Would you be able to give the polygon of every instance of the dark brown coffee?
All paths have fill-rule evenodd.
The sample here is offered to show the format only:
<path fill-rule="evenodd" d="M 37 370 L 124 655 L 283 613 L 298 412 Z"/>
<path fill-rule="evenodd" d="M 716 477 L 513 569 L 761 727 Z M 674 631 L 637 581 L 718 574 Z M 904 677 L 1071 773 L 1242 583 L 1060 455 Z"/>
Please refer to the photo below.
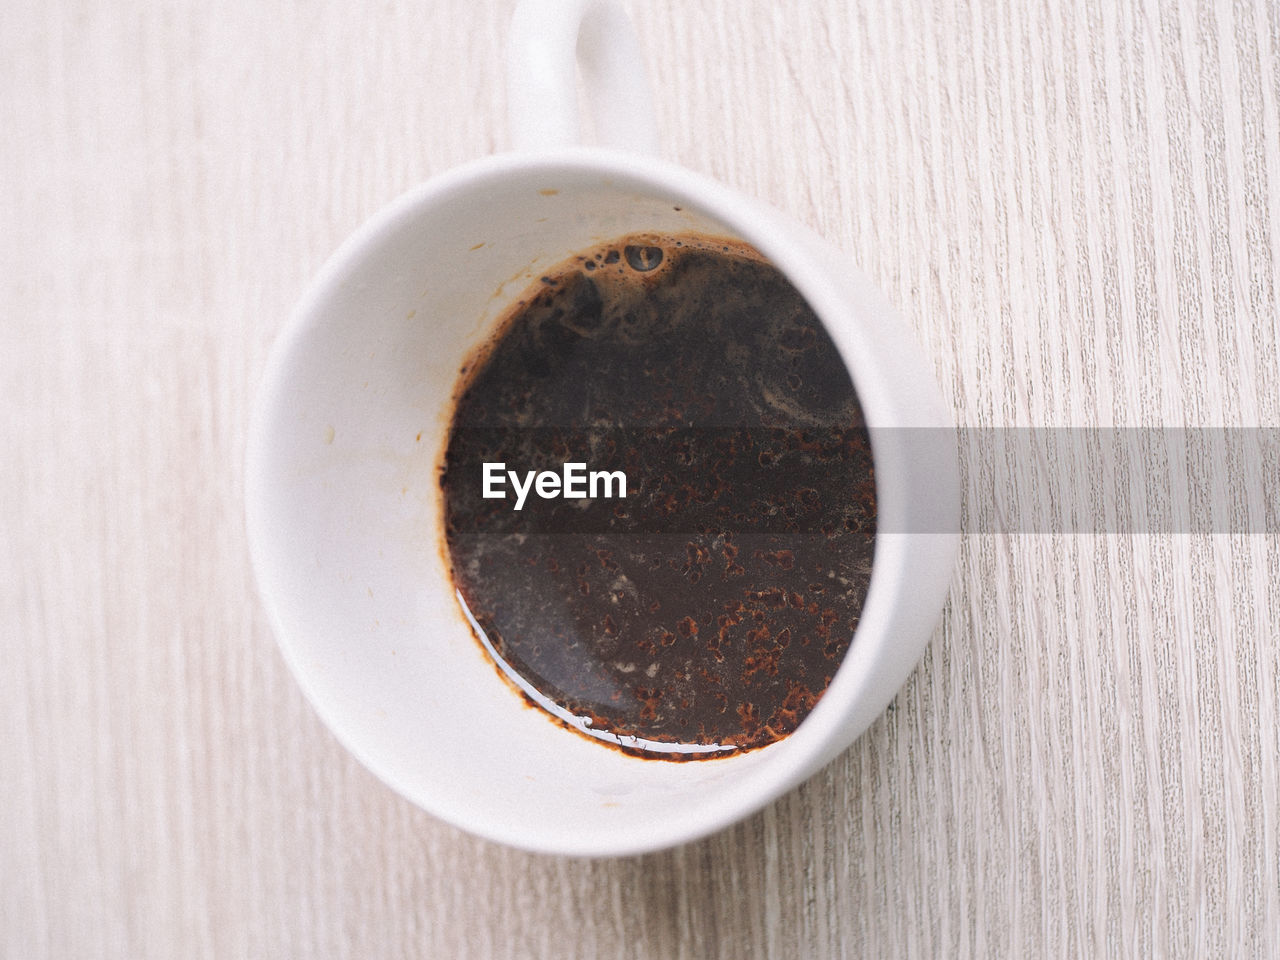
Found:
<path fill-rule="evenodd" d="M 565 722 L 623 747 L 670 759 L 715 756 L 772 743 L 795 730 L 826 690 L 850 643 L 869 584 L 876 519 L 873 465 L 860 407 L 844 363 L 815 314 L 781 272 L 744 244 L 701 236 L 635 235 L 584 252 L 542 277 L 507 314 L 494 338 L 463 370 L 441 477 L 447 545 L 457 592 L 484 644 L 531 695 Z"/>

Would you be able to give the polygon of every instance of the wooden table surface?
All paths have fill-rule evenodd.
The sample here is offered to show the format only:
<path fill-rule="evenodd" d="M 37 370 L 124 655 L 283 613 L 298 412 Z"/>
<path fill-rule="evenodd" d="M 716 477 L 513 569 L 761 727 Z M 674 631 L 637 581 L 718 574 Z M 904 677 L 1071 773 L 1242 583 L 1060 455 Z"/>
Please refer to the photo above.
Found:
<path fill-rule="evenodd" d="M 400 192 L 454 165 L 508 146 L 501 56 L 511 0 L 349 3 L 13 0 L 0 17 L 0 496 L 0 955 L 5 958 L 336 957 L 1280 957 L 1280 539 L 1273 533 L 968 533 L 948 606 L 927 655 L 887 713 L 823 774 L 746 822 L 703 842 L 645 858 L 583 862 L 519 853 L 468 837 L 399 799 L 346 754 L 308 708 L 274 645 L 248 569 L 242 511 L 245 423 L 269 347 L 306 283 L 342 238 Z M 665 156 L 770 202 L 830 238 L 901 306 L 962 425 L 1280 427 L 1280 8 L 1274 0 L 823 0 L 631 2 L 653 78 Z M 984 474 L 969 458 L 970 495 Z"/>

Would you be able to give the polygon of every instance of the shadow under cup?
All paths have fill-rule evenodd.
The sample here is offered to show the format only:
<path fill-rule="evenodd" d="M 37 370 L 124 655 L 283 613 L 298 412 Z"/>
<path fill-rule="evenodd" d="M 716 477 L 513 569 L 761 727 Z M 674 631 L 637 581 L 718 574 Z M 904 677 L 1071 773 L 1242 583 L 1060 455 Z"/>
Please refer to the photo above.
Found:
<path fill-rule="evenodd" d="M 909 563 L 899 535 L 880 536 L 862 624 L 828 692 L 794 734 L 764 748 L 710 761 L 674 763 L 635 758 L 563 728 L 514 692 L 476 641 L 453 593 L 441 530 L 439 469 L 460 365 L 532 279 L 576 252 L 623 234 L 698 232 L 744 239 L 784 271 L 821 317 L 850 368 L 873 437 L 889 391 L 872 366 L 848 362 L 859 348 L 857 326 L 829 313 L 850 310 L 848 292 L 824 288 L 823 252 L 777 237 L 784 223 L 711 182 L 673 167 L 654 175 L 652 161 L 544 160 L 498 157 L 446 174 L 392 205 L 349 240 L 327 264 L 273 351 L 258 401 L 248 452 L 247 503 L 250 544 L 261 591 L 283 653 L 311 702 L 342 743 L 385 782 L 424 809 L 478 835 L 528 849 L 580 855 L 627 854 L 668 846 L 712 832 L 760 808 L 830 759 L 881 711 L 919 655 L 919 645 L 898 651 L 890 640 L 893 598 Z M 906 508 L 891 455 L 884 464 L 876 446 L 877 494 L 882 526 Z"/>

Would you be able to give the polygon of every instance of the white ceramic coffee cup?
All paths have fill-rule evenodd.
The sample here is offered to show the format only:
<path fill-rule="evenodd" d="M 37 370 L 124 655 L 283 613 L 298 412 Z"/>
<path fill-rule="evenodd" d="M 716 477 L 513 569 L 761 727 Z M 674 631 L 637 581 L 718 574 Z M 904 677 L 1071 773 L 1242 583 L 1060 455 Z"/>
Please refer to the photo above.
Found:
<path fill-rule="evenodd" d="M 813 233 L 714 181 L 653 158 L 653 123 L 636 41 L 623 12 L 607 0 L 523 2 L 512 23 L 511 107 L 517 151 L 451 170 L 394 202 L 350 238 L 325 265 L 273 349 L 258 397 L 247 454 L 247 524 L 254 569 L 280 648 L 312 705 L 342 743 L 387 784 L 429 812 L 475 834 L 522 848 L 569 855 L 628 855 L 690 841 L 749 815 L 820 769 L 872 722 L 907 678 L 934 629 L 948 587 L 958 540 L 959 486 L 950 419 L 924 360 L 880 292 Z M 769 747 L 720 759 L 679 763 L 638 759 L 565 729 L 512 692 L 474 638 L 453 592 L 442 546 L 438 474 L 460 364 L 527 283 L 571 254 L 613 237 L 640 231 L 700 231 L 746 240 L 782 269 L 821 318 L 849 368 L 872 435 L 880 529 L 863 617 L 847 654 L 826 694 L 794 733 Z M 599 148 L 577 147 L 575 51 L 590 90 L 600 91 L 611 108 L 595 117 Z"/>

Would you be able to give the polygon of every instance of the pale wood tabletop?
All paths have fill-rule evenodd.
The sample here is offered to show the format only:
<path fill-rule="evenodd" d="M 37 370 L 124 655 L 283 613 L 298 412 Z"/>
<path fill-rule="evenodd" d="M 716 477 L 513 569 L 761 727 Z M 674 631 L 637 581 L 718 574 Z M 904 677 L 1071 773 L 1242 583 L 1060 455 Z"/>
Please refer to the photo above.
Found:
<path fill-rule="evenodd" d="M 824 773 L 756 816 L 712 839 L 645 858 L 583 862 L 519 853 L 466 836 L 401 800 L 347 755 L 308 708 L 276 649 L 250 577 L 243 526 L 243 454 L 249 408 L 268 350 L 307 281 L 346 234 L 401 192 L 454 165 L 507 147 L 502 66 L 509 0 L 292 4 L 269 0 L 91 3 L 19 0 L 6 6 L 0 38 L 0 365 L 3 521 L 0 572 L 0 953 L 5 958 L 295 957 L 1280 957 L 1280 543 L 1273 533 L 968 533 L 944 618 L 924 659 L 887 713 Z M 962 425 L 1280 426 L 1280 6 L 1272 0 L 965 0 L 633 2 L 666 156 L 765 200 L 816 229 L 867 271 L 902 309 Z M 984 465 L 966 463 L 971 492 Z"/>

